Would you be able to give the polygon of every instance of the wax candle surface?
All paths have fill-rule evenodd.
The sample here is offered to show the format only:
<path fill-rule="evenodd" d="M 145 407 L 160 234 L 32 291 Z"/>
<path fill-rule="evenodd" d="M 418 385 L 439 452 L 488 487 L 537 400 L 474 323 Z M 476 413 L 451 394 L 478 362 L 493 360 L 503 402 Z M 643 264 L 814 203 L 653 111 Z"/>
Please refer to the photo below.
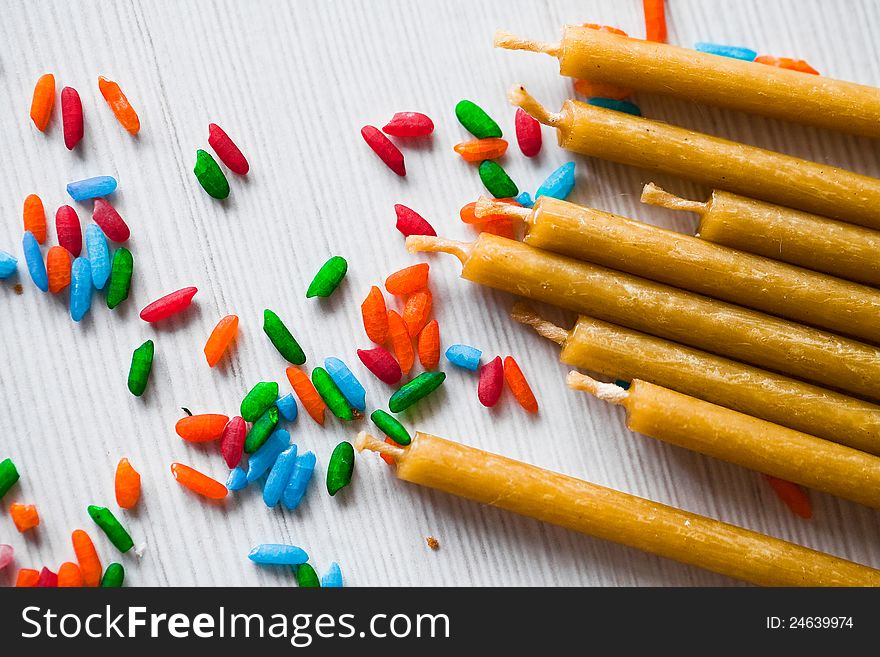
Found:
<path fill-rule="evenodd" d="M 484 208 L 490 213 L 513 213 L 524 216 L 526 223 L 524 242 L 532 246 L 562 254 L 789 319 L 869 341 L 876 340 L 880 334 L 880 291 L 872 288 L 754 255 L 648 224 L 549 197 L 541 197 L 532 210 L 482 200 L 477 209 L 477 217 Z"/>
<path fill-rule="evenodd" d="M 671 209 L 695 212 L 700 216 L 698 238 L 880 288 L 880 232 L 859 226 L 741 196 L 720 190 L 714 190 L 710 199 L 704 203 L 679 198 L 649 183 L 642 193 L 642 201 Z"/>
<path fill-rule="evenodd" d="M 705 517 L 426 434 L 418 431 L 408 447 L 391 446 L 363 433 L 357 438 L 357 447 L 387 452 L 397 463 L 396 473 L 400 479 L 494 506 L 582 533 L 608 540 L 756 584 L 768 586 L 880 586 L 880 571 L 771 537 Z"/>
<path fill-rule="evenodd" d="M 880 509 L 880 457 L 784 427 L 637 379 L 633 380 L 627 392 L 613 384 L 602 384 L 576 372 L 571 372 L 568 384 L 625 407 L 627 414 L 627 427 L 636 432 L 773 476 Z"/>
<path fill-rule="evenodd" d="M 869 345 L 634 276 L 537 249 L 513 240 L 482 233 L 473 246 L 427 236 L 412 236 L 406 239 L 409 250 L 453 251 L 463 263 L 462 277 L 477 283 L 555 305 L 606 321 L 775 371 L 875 399 L 880 399 L 880 348 Z"/>
<path fill-rule="evenodd" d="M 572 330 L 568 331 L 544 321 L 528 310 L 516 306 L 513 314 L 514 318 L 534 326 L 540 334 L 561 344 L 560 362 L 624 381 L 640 379 L 784 426 L 880 456 L 880 406 L 735 361 L 581 315 Z"/>
<path fill-rule="evenodd" d="M 863 85 L 771 66 L 703 53 L 691 49 L 631 38 L 578 26 L 566 26 L 560 45 L 545 45 L 501 33 L 496 36 L 496 46 L 544 52 L 559 58 L 561 75 L 604 82 L 703 103 L 870 137 L 880 137 L 880 89 Z"/>
<path fill-rule="evenodd" d="M 673 175 L 717 188 L 876 229 L 880 227 L 880 180 L 838 168 L 730 141 L 660 122 L 570 100 L 565 101 L 559 114 L 550 114 L 520 86 L 511 89 L 510 99 L 541 122 L 557 128 L 559 144 L 565 149 L 595 157 Z"/>

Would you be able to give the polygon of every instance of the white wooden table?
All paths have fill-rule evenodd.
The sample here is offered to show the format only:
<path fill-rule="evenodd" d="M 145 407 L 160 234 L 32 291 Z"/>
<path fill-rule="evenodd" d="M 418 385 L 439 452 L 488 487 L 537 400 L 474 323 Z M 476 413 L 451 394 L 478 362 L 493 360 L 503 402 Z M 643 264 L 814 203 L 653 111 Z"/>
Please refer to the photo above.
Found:
<path fill-rule="evenodd" d="M 130 585 L 292 585 L 291 573 L 253 566 L 245 557 L 252 544 L 289 541 L 306 548 L 319 572 L 337 559 L 349 585 L 730 585 L 725 578 L 396 481 L 378 458 L 360 458 L 351 488 L 330 499 L 322 483 L 331 449 L 355 430 L 330 419 L 323 430 L 303 416 L 290 430 L 302 449 L 314 449 L 320 462 L 309 496 L 297 512 L 266 509 L 256 488 L 230 497 L 225 504 L 205 503 L 173 482 L 168 464 L 180 460 L 224 480 L 227 471 L 215 448 L 186 445 L 173 432 L 182 407 L 234 414 L 246 389 L 259 380 L 278 380 L 286 392 L 285 364 L 261 333 L 262 309 L 270 306 L 290 322 L 315 365 L 331 354 L 347 360 L 366 384 L 370 406 L 386 405 L 389 390 L 362 369 L 354 350 L 369 345 L 360 326 L 359 305 L 368 288 L 396 268 L 413 263 L 394 228 L 394 202 L 422 212 L 444 236 L 468 237 L 457 210 L 482 190 L 476 172 L 452 153 L 451 146 L 466 137 L 451 111 L 459 98 L 471 98 L 487 109 L 512 136 L 512 113 L 503 92 L 518 80 L 553 108 L 571 93 L 548 57 L 492 50 L 496 27 L 554 40 L 565 22 L 599 22 L 644 34 L 638 0 L 361 1 L 6 2 L 0 28 L 0 124 L 4 163 L 0 186 L 0 247 L 20 255 L 21 202 L 31 191 L 41 195 L 50 213 L 67 199 L 64 183 L 91 175 L 114 174 L 121 184 L 113 200 L 131 226 L 136 271 L 130 301 L 112 313 L 97 296 L 91 314 L 79 326 L 69 320 L 65 293 L 56 298 L 37 292 L 20 263 L 24 294 L 15 295 L 12 280 L 0 284 L 0 457 L 12 456 L 24 477 L 3 502 L 36 502 L 43 520 L 34 536 L 21 537 L 7 517 L 0 518 L 0 540 L 16 547 L 16 567 L 50 565 L 74 559 L 69 535 L 77 526 L 90 530 L 106 563 L 119 557 L 86 515 L 87 504 L 113 504 L 113 472 L 119 457 L 127 456 L 143 476 L 143 498 L 136 512 L 119 514 L 147 551 L 123 556 Z M 475 344 L 489 356 L 515 354 L 542 403 L 539 417 L 527 417 L 508 396 L 491 412 L 478 404 L 475 376 L 449 367 L 446 386 L 405 418 L 410 426 L 880 567 L 880 536 L 876 512 L 814 493 L 815 519 L 806 523 L 789 514 L 757 474 L 628 433 L 621 411 L 566 389 L 556 347 L 506 319 L 512 298 L 460 281 L 454 258 L 429 258 L 442 341 Z M 670 42 L 688 45 L 700 40 L 746 45 L 768 54 L 803 57 L 829 76 L 880 85 L 880 58 L 875 43 L 880 7 L 875 1 L 668 0 Z M 650 117 L 876 175 L 880 174 L 876 143 L 650 96 L 637 101 Z M 640 205 L 638 198 L 646 173 L 579 157 L 575 201 L 687 231 L 694 230 L 693 218 Z M 406 150 L 408 177 L 399 180 L 379 163 L 357 134 L 363 124 L 380 125 L 397 110 L 424 110 L 438 126 L 431 144 Z M 85 139 L 73 154 L 64 148 L 57 109 L 48 133 L 37 133 L 27 116 L 36 77 L 48 71 L 82 94 L 86 119 Z M 231 177 L 232 196 L 223 204 L 206 197 L 191 174 L 196 148 L 207 148 L 207 123 L 223 125 L 251 159 L 248 178 Z M 534 190 L 549 171 L 570 158 L 546 131 L 544 152 L 532 162 L 512 150 L 504 165 L 523 188 Z M 186 284 L 200 287 L 196 305 L 184 315 L 155 328 L 140 321 L 136 312 L 149 301 Z M 215 322 L 227 312 L 241 315 L 241 335 L 231 359 L 213 371 L 205 365 L 201 347 Z M 118 80 L 141 115 L 142 133 L 134 140 L 118 125 L 97 91 L 98 74 Z M 332 300 L 306 300 L 303 292 L 314 271 L 332 253 L 347 257 L 351 273 Z M 131 350 L 150 337 L 158 350 L 148 393 L 140 400 L 129 395 L 125 382 Z M 704 190 L 655 176 L 657 183 L 698 199 Z M 437 553 L 425 546 L 429 534 L 441 541 Z M 76 205 L 85 224 L 91 206 Z M 6 569 L 0 583 L 11 583 L 14 569 Z"/>

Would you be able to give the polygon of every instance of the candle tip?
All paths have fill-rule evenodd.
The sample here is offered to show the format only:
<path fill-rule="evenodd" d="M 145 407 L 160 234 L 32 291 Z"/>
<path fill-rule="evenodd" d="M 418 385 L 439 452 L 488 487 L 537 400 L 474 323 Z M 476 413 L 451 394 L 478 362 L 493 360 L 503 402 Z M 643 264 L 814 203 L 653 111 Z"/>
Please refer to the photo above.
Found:
<path fill-rule="evenodd" d="M 702 215 L 707 209 L 707 204 L 682 198 L 668 192 L 651 182 L 644 186 L 640 199 L 642 203 L 644 203 L 673 210 L 694 212 Z"/>
<path fill-rule="evenodd" d="M 522 219 L 526 221 L 531 217 L 532 213 L 530 209 L 495 199 L 484 196 L 480 196 L 475 205 L 474 212 L 478 218 L 494 215 L 501 215 L 510 218 Z"/>
<path fill-rule="evenodd" d="M 464 265 L 470 256 L 471 244 L 467 243 L 434 236 L 422 235 L 412 235 L 407 237 L 405 242 L 407 251 L 411 253 L 422 252 L 440 252 L 455 255 Z"/>
<path fill-rule="evenodd" d="M 560 49 L 559 44 L 551 44 L 521 37 L 506 31 L 499 30 L 495 32 L 493 43 L 494 47 L 512 50 L 522 50 L 532 52 L 544 53 L 558 58 Z"/>
<path fill-rule="evenodd" d="M 570 371 L 566 378 L 566 382 L 569 387 L 573 389 L 589 393 L 604 401 L 614 404 L 621 404 L 629 395 L 628 391 L 614 384 L 600 382 L 576 371 Z"/>
<path fill-rule="evenodd" d="M 521 301 L 515 303 L 511 311 L 511 318 L 518 322 L 532 327 L 540 335 L 561 345 L 564 344 L 568 337 L 568 331 L 560 327 L 555 325 L 539 316 L 530 305 Z"/>
<path fill-rule="evenodd" d="M 543 124 L 551 126 L 555 126 L 562 121 L 562 115 L 557 113 L 551 113 L 544 107 L 520 84 L 516 84 L 510 88 L 507 95 L 509 102 L 513 105 L 521 108 L 531 116 Z"/>

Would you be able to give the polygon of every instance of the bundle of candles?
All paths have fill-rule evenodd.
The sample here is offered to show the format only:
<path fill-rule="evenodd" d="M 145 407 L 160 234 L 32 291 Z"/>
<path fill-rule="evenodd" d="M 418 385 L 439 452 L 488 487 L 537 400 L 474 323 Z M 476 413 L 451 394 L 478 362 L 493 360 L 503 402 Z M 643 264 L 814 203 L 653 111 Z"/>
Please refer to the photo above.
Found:
<path fill-rule="evenodd" d="M 643 189 L 643 202 L 700 214 L 698 235 L 690 236 L 549 197 L 540 197 L 531 209 L 485 198 L 476 203 L 476 217 L 503 216 L 523 222 L 523 242 L 484 233 L 472 244 L 422 234 L 406 238 L 409 251 L 450 253 L 461 261 L 464 279 L 580 313 L 571 331 L 549 323 L 522 303 L 514 306 L 513 317 L 561 346 L 560 361 L 630 385 L 625 387 L 571 372 L 568 386 L 627 409 L 627 427 L 639 433 L 874 508 L 880 508 L 880 268 L 875 254 L 880 243 L 880 180 L 569 99 L 558 113 L 549 112 L 519 85 L 510 91 L 510 101 L 558 132 L 560 146 L 578 153 L 669 174 L 716 188 L 707 203 L 679 198 L 649 184 Z M 879 585 L 879 571 L 716 521 L 420 433 L 407 447 L 392 446 L 362 434 L 357 446 L 380 452 L 397 463 L 397 477 L 756 583 L 768 585 Z M 547 53 L 559 59 L 562 74 L 874 137 L 880 136 L 880 89 L 578 27 L 568 27 L 560 44 L 543 44 L 500 32 L 495 39 L 499 47 Z"/>

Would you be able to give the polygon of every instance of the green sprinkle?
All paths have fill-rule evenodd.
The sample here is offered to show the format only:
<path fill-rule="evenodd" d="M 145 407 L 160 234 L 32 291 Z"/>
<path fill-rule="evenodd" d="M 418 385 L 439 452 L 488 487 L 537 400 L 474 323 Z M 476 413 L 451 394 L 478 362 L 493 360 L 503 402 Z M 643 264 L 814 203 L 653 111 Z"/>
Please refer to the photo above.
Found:
<path fill-rule="evenodd" d="M 106 300 L 108 308 L 113 309 L 128 298 L 133 270 L 133 257 L 130 251 L 124 247 L 118 247 L 114 253 L 111 268 L 111 272 L 109 282 L 107 286 L 107 295 Z"/>
<path fill-rule="evenodd" d="M 133 352 L 128 378 L 128 388 L 131 393 L 136 396 L 141 396 L 144 392 L 148 383 L 151 371 L 154 354 L 154 344 L 152 340 L 147 340 Z"/>
<path fill-rule="evenodd" d="M 245 439 L 244 451 L 249 454 L 254 452 L 260 448 L 266 441 L 275 429 L 279 420 L 279 415 L 278 408 L 273 404 L 260 416 L 252 426 Z"/>
<path fill-rule="evenodd" d="M 341 256 L 333 256 L 319 269 L 307 290 L 306 297 L 311 298 L 316 296 L 325 298 L 330 296 L 340 284 L 347 273 L 348 265 L 347 261 Z"/>
<path fill-rule="evenodd" d="M 255 422 L 269 407 L 273 405 L 278 397 L 279 390 L 279 386 L 277 382 L 260 382 L 255 385 L 241 402 L 240 409 L 240 414 L 243 419 L 248 422 Z"/>
<path fill-rule="evenodd" d="M 502 131 L 496 122 L 480 107 L 471 101 L 467 100 L 462 100 L 455 106 L 455 114 L 461 124 L 478 139 L 491 138 L 500 138 L 502 135 Z"/>
<path fill-rule="evenodd" d="M 88 508 L 88 513 L 95 522 L 104 532 L 113 545 L 121 552 L 124 553 L 131 549 L 134 545 L 130 535 L 108 508 L 91 505 Z"/>
<path fill-rule="evenodd" d="M 350 421 L 354 419 L 354 415 L 352 409 L 347 400 L 341 391 L 325 369 L 321 367 L 315 367 L 312 371 L 312 382 L 321 397 L 333 414 L 340 419 L 344 421 Z"/>
<path fill-rule="evenodd" d="M 287 328 L 277 315 L 269 309 L 264 309 L 264 317 L 263 330 L 269 338 L 272 343 L 282 356 L 291 363 L 296 365 L 300 365 L 306 362 L 306 357 L 301 347 Z"/>
<path fill-rule="evenodd" d="M 327 469 L 327 488 L 330 495 L 333 496 L 340 490 L 349 485 L 354 467 L 354 460 L 355 456 L 353 447 L 350 443 L 343 441 L 337 445 L 332 453 Z"/>
<path fill-rule="evenodd" d="M 320 581 L 316 572 L 310 564 L 306 563 L 302 563 L 297 566 L 295 572 L 298 586 L 304 588 L 320 588 Z"/>
<path fill-rule="evenodd" d="M 19 479 L 20 476 L 14 464 L 10 458 L 7 458 L 0 463 L 0 498 L 2 498 Z"/>
<path fill-rule="evenodd" d="M 198 149 L 196 163 L 193 171 L 205 191 L 211 196 L 216 199 L 224 199 L 228 197 L 230 190 L 229 185 L 224 174 L 217 163 L 211 155 L 202 149 Z"/>
<path fill-rule="evenodd" d="M 108 565 L 103 575 L 100 583 L 100 587 L 107 588 L 117 588 L 122 586 L 125 574 L 123 566 L 120 563 L 114 562 Z"/>
<path fill-rule="evenodd" d="M 409 445 L 412 439 L 409 433 L 403 425 L 395 418 L 383 410 L 377 409 L 372 413 L 370 417 L 374 424 L 386 435 L 400 445 Z"/>
<path fill-rule="evenodd" d="M 509 198 L 517 196 L 519 192 L 518 188 L 501 166 L 495 162 L 490 160 L 484 160 L 479 167 L 479 175 L 484 185 L 491 195 L 496 198 Z"/>
<path fill-rule="evenodd" d="M 445 373 L 441 372 L 424 372 L 397 390 L 391 397 L 389 401 L 389 407 L 392 412 L 399 413 L 425 397 L 438 388 L 444 381 L 446 377 Z"/>

